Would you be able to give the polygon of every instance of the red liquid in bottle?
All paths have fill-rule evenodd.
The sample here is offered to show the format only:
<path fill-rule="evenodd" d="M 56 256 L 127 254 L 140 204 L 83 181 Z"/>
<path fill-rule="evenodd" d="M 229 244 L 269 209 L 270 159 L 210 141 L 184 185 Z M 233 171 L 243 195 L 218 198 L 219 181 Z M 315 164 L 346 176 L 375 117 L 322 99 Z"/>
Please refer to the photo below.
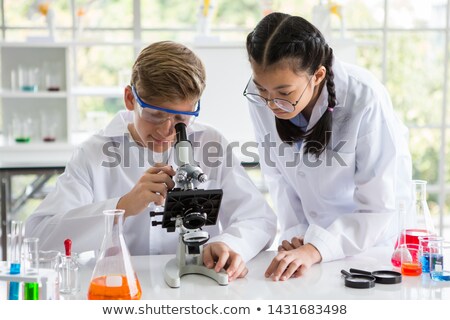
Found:
<path fill-rule="evenodd" d="M 419 237 L 424 236 L 430 235 L 430 234 L 427 230 L 423 229 L 406 229 L 401 233 L 395 244 L 395 249 L 397 249 L 399 245 L 406 244 L 414 244 L 419 245 Z M 401 252 L 394 250 L 391 260 L 392 265 L 396 267 L 400 267 L 401 265 Z"/>
<path fill-rule="evenodd" d="M 419 244 L 419 237 L 422 236 L 426 236 L 431 234 L 427 230 L 423 229 L 407 229 L 402 232 L 400 236 L 395 245 L 395 248 L 402 244 Z"/>
<path fill-rule="evenodd" d="M 96 278 L 91 281 L 88 293 L 88 299 L 91 300 L 140 300 L 142 292 L 139 282 L 136 277 L 136 290 L 131 290 L 126 276 L 122 275 L 118 275 L 117 277 L 121 277 L 121 286 L 107 286 L 107 276 L 103 276 Z"/>

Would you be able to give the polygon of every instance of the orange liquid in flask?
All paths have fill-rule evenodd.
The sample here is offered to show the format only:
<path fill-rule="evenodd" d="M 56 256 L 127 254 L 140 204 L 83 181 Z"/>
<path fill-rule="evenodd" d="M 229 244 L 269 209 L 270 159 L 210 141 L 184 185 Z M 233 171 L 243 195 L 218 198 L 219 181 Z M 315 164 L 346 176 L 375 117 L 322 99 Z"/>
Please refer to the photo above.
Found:
<path fill-rule="evenodd" d="M 402 263 L 401 266 L 401 272 L 403 275 L 410 276 L 417 276 L 421 275 L 422 271 L 422 268 L 420 264 L 416 263 Z"/>
<path fill-rule="evenodd" d="M 88 299 L 91 300 L 140 300 L 142 292 L 139 282 L 136 277 L 136 285 L 134 289 L 131 289 L 128 283 L 127 277 L 123 275 L 112 276 L 114 277 L 121 278 L 121 286 L 107 286 L 107 278 L 111 276 L 103 276 L 95 278 L 91 281 L 88 293 Z M 115 282 L 120 282 L 116 278 Z"/>

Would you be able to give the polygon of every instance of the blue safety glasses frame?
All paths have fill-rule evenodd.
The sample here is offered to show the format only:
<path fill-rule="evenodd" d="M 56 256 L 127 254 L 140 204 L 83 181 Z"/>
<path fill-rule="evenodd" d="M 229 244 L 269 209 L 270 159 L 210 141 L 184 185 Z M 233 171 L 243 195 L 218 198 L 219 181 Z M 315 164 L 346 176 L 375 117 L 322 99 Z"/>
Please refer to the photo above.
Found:
<path fill-rule="evenodd" d="M 132 91 L 135 98 L 139 105 L 143 108 L 147 108 L 164 112 L 172 114 L 185 115 L 191 116 L 198 117 L 198 116 L 200 112 L 200 100 L 198 100 L 197 105 L 197 107 L 195 111 L 180 111 L 169 109 L 163 108 L 145 103 L 139 96 L 134 86 L 132 85 L 131 84 Z"/>

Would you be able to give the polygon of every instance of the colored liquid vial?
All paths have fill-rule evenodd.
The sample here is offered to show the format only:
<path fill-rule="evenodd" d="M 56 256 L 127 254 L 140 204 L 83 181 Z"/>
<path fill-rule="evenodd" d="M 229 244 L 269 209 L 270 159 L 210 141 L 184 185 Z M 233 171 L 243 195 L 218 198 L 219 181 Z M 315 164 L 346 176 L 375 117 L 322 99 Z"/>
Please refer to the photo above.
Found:
<path fill-rule="evenodd" d="M 401 231 L 400 235 L 396 242 L 395 247 L 396 248 L 391 258 L 391 262 L 393 266 L 398 267 L 402 266 L 401 265 L 401 255 L 404 254 L 398 248 L 402 245 L 408 244 L 419 245 L 419 237 L 426 236 L 429 234 L 427 230 L 421 229 L 409 229 Z"/>
<path fill-rule="evenodd" d="M 401 267 L 401 257 L 406 254 L 397 248 L 403 245 L 419 245 L 420 237 L 430 236 L 434 234 L 434 227 L 433 223 L 426 199 L 426 186 L 427 182 L 422 180 L 413 180 L 414 202 L 414 206 L 409 210 L 404 202 L 399 204 L 399 214 L 398 218 L 399 230 L 398 237 L 394 247 L 394 251 L 391 258 L 391 264 L 396 267 Z"/>
<path fill-rule="evenodd" d="M 450 281 L 450 241 L 441 241 L 439 242 L 431 242 L 429 246 L 430 250 L 430 275 L 432 280 L 439 281 Z"/>
<path fill-rule="evenodd" d="M 141 297 L 141 290 L 139 281 L 136 283 L 137 287 L 133 289 L 129 287 L 128 281 L 126 276 L 122 275 L 110 276 L 104 276 L 93 279 L 91 282 L 88 294 L 88 299 L 91 300 L 139 300 Z"/>
<path fill-rule="evenodd" d="M 20 274 L 21 264 L 19 263 L 11 263 L 10 268 L 10 274 Z"/>
<path fill-rule="evenodd" d="M 431 274 L 431 278 L 436 281 L 450 281 L 450 272 L 435 272 Z"/>
<path fill-rule="evenodd" d="M 99 255 L 92 275 L 88 293 L 88 299 L 93 300 L 136 300 L 141 298 L 142 292 L 139 281 L 132 266 L 130 255 L 124 239 L 122 230 L 124 210 L 104 210 L 105 222 L 105 233 Z"/>
<path fill-rule="evenodd" d="M 24 300 L 39 300 L 39 284 L 37 283 L 25 283 L 24 288 Z"/>
<path fill-rule="evenodd" d="M 422 266 L 418 263 L 402 263 L 401 266 L 401 272 L 403 275 L 410 276 L 417 276 L 421 275 L 422 271 Z"/>
<path fill-rule="evenodd" d="M 11 254 L 10 261 L 11 259 L 10 268 L 10 274 L 16 275 L 21 273 L 21 259 L 22 245 L 23 229 L 23 225 L 21 221 L 11 221 L 11 232 L 10 236 Z M 20 288 L 21 284 L 18 282 L 10 282 L 9 287 L 9 291 L 8 300 L 19 300 L 20 294 Z"/>
<path fill-rule="evenodd" d="M 428 253 L 424 253 L 421 255 L 422 271 L 424 273 L 429 273 L 430 267 L 430 254 Z"/>

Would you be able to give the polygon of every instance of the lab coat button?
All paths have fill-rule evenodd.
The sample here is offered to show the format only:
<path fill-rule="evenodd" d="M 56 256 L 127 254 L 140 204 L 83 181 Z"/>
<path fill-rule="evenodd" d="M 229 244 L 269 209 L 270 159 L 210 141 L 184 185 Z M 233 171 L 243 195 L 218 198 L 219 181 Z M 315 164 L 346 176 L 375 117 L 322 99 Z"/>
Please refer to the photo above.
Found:
<path fill-rule="evenodd" d="M 299 171 L 298 174 L 300 177 L 305 177 L 305 173 L 303 171 Z"/>
<path fill-rule="evenodd" d="M 317 216 L 317 212 L 313 211 L 311 211 L 310 214 L 311 217 L 316 217 Z"/>

